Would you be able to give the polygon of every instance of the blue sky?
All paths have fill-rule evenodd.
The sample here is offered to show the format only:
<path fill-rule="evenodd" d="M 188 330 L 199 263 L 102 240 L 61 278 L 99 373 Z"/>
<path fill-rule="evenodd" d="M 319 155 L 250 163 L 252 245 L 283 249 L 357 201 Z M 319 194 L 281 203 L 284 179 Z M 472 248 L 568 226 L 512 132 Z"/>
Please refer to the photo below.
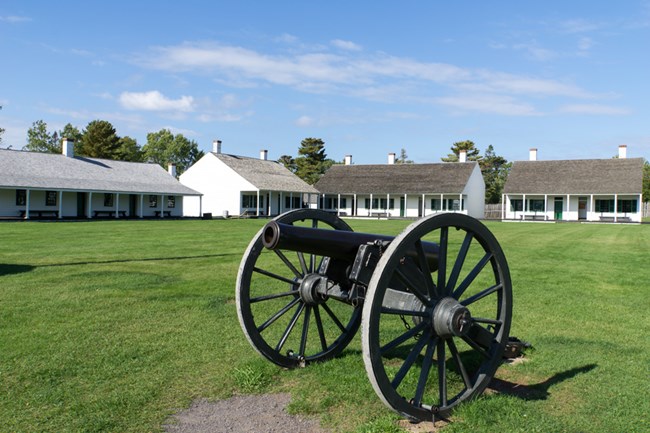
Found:
<path fill-rule="evenodd" d="M 203 150 L 210 151 L 213 138 L 222 139 L 224 152 L 257 157 L 260 149 L 269 149 L 269 158 L 296 154 L 300 141 L 308 136 L 324 139 L 328 157 L 338 160 L 351 153 L 355 163 L 386 163 L 387 154 L 404 148 L 415 162 L 439 162 L 455 141 L 473 140 L 482 153 L 489 144 L 509 160 L 526 160 L 531 147 L 539 148 L 538 159 L 609 158 L 617 153 L 618 144 L 628 144 L 628 157 L 650 157 L 650 0 L 614 2 L 574 1 L 521 2 L 517 1 L 321 1 L 113 1 L 109 2 L 4 0 L 0 5 L 0 126 L 6 129 L 1 146 L 23 147 L 31 122 L 43 119 L 53 132 L 69 122 L 81 129 L 94 119 L 110 120 L 120 136 L 131 136 L 144 146 L 147 133 L 166 128 L 196 141 Z"/>

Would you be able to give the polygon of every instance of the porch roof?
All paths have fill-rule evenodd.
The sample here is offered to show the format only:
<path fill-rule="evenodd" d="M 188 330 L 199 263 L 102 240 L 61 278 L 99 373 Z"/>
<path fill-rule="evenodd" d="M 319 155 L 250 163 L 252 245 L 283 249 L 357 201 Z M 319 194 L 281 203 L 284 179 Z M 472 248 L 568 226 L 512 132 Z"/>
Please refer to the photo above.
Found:
<path fill-rule="evenodd" d="M 643 158 L 629 158 L 623 159 L 613 158 L 611 159 L 572 160 L 538 161 L 518 161 L 514 162 L 504 189 L 504 194 L 642 194 Z"/>
<path fill-rule="evenodd" d="M 64 155 L 0 149 L 0 188 L 33 189 L 43 189 L 79 191 L 158 194 L 181 195 L 201 195 L 200 193 L 181 184 L 159 165 L 150 163 L 139 163 L 80 157 L 71 158 Z"/>
<path fill-rule="evenodd" d="M 462 194 L 477 163 L 473 162 L 461 163 L 404 164 L 360 165 L 333 165 L 314 186 L 322 193 L 333 194 L 435 194 L 447 193 Z"/>

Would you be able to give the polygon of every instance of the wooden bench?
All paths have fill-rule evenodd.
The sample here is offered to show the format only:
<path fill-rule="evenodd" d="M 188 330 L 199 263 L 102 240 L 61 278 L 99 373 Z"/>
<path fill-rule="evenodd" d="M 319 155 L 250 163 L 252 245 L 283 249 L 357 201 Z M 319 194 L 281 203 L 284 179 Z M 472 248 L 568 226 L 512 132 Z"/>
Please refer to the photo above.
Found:
<path fill-rule="evenodd" d="M 613 216 L 602 216 L 601 214 L 600 219 L 600 221 L 605 222 L 614 222 L 614 220 L 615 220 Z"/>
<path fill-rule="evenodd" d="M 105 217 L 109 218 L 111 217 L 115 217 L 115 215 L 116 211 L 112 210 L 94 210 L 93 214 L 95 218 Z M 126 210 L 119 210 L 118 212 L 117 210 L 118 216 L 118 217 L 123 218 L 127 217 L 126 216 Z"/>
<path fill-rule="evenodd" d="M 545 220 L 545 216 L 543 215 L 524 215 L 524 220 L 538 221 L 542 221 Z"/>
<path fill-rule="evenodd" d="M 171 217 L 171 211 L 167 210 L 161 211 L 158 210 L 154 212 L 156 217 L 160 217 L 162 212 L 163 217 Z"/>
<path fill-rule="evenodd" d="M 389 213 L 387 212 L 371 212 L 370 215 L 372 217 L 378 217 L 376 218 L 385 217 L 389 217 Z"/>
<path fill-rule="evenodd" d="M 34 210 L 30 209 L 29 212 L 29 217 L 37 217 L 41 218 L 46 216 L 58 218 L 59 214 L 58 210 Z M 27 210 L 19 210 L 20 217 L 25 218 L 27 214 Z"/>

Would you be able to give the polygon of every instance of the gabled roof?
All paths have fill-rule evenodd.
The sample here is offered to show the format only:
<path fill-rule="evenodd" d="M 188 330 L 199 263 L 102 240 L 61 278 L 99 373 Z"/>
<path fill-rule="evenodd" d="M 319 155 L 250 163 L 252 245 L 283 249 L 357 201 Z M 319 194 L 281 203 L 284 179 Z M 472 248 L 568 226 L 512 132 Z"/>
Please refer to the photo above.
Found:
<path fill-rule="evenodd" d="M 538 161 L 515 161 L 504 188 L 504 193 L 509 194 L 635 194 L 642 193 L 643 158 L 629 158 L 623 159 L 613 158 L 611 159 L 572 160 Z"/>
<path fill-rule="evenodd" d="M 291 172 L 283 165 L 275 161 L 259 159 L 213 152 L 212 154 L 225 164 L 236 172 L 243 178 L 260 190 L 280 191 L 306 193 L 319 193 L 314 187 L 308 184 Z"/>
<path fill-rule="evenodd" d="M 459 194 L 463 192 L 473 171 L 478 164 L 475 162 L 461 163 L 404 164 L 360 165 L 333 165 L 314 186 L 322 193 L 367 194 L 415 194 L 452 193 Z"/>
<path fill-rule="evenodd" d="M 64 155 L 0 149 L 0 188 L 42 189 L 103 192 L 158 194 L 191 195 L 200 195 L 200 193 L 182 185 L 158 164 L 129 162 L 80 157 L 71 158 Z"/>

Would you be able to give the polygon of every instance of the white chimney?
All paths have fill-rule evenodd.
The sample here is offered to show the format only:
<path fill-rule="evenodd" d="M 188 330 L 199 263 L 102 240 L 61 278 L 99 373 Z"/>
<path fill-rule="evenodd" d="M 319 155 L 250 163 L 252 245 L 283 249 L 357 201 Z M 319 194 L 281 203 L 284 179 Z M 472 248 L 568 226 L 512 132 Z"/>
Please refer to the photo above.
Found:
<path fill-rule="evenodd" d="M 465 150 L 460 150 L 459 153 L 459 162 L 463 163 L 467 162 L 467 151 Z"/>
<path fill-rule="evenodd" d="M 537 149 L 535 148 L 531 148 L 529 151 L 529 160 L 532 161 L 537 161 Z"/>
<path fill-rule="evenodd" d="M 63 155 L 67 157 L 74 158 L 74 140 L 67 138 L 63 138 L 62 143 L 62 151 Z"/>
<path fill-rule="evenodd" d="M 176 168 L 176 164 L 172 163 L 169 163 L 168 166 L 168 172 L 172 177 L 176 178 L 177 174 Z"/>
<path fill-rule="evenodd" d="M 221 154 L 221 140 L 213 140 L 213 153 L 220 154 Z"/>
<path fill-rule="evenodd" d="M 395 164 L 396 154 L 394 153 L 389 153 L 388 156 L 388 164 Z"/>
<path fill-rule="evenodd" d="M 267 160 L 268 156 L 268 151 L 264 149 L 265 150 L 260 150 L 260 159 L 263 160 Z"/>
<path fill-rule="evenodd" d="M 345 155 L 345 160 L 344 158 L 345 164 L 346 165 L 351 165 L 352 163 L 352 155 Z"/>
<path fill-rule="evenodd" d="M 627 156 L 627 145 L 619 145 L 618 151 L 618 155 L 619 159 L 625 159 Z"/>

